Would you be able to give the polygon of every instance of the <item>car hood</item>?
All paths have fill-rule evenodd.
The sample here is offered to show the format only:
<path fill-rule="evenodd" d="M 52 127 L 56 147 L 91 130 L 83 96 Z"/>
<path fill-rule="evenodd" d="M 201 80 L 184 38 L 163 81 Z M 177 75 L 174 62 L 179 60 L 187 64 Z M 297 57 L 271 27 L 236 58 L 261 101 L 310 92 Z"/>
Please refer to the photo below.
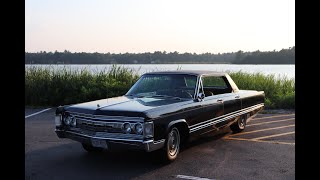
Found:
<path fill-rule="evenodd" d="M 175 106 L 179 105 L 176 103 L 182 103 L 190 100 L 179 99 L 165 98 L 166 99 L 160 98 L 138 98 L 123 96 L 119 96 L 121 97 L 116 97 L 112 98 L 104 99 L 88 102 L 72 105 L 65 107 L 65 111 L 80 113 L 97 115 L 118 116 L 142 117 L 147 117 L 148 112 L 152 111 L 156 108 L 160 108 L 160 106 L 162 110 L 164 106 L 171 106 L 171 105 Z"/>

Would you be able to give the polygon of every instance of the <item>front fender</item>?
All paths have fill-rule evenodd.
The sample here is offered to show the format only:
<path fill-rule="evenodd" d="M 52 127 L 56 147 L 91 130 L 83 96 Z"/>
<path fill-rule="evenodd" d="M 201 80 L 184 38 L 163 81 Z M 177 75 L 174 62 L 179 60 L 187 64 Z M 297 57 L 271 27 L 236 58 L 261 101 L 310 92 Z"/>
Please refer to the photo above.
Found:
<path fill-rule="evenodd" d="M 66 108 L 72 105 L 73 104 L 69 105 L 65 105 L 61 106 L 61 105 L 57 107 L 55 113 L 57 114 L 55 115 L 62 114 L 64 113 Z"/>
<path fill-rule="evenodd" d="M 57 115 L 62 114 L 64 110 L 64 106 L 60 106 L 56 108 L 56 110 L 55 114 Z"/>
<path fill-rule="evenodd" d="M 186 126 L 189 130 L 189 126 L 185 119 L 178 119 L 180 120 L 175 120 L 170 122 L 167 127 L 166 132 L 167 134 L 173 126 L 178 124 L 182 124 L 186 125 Z"/>

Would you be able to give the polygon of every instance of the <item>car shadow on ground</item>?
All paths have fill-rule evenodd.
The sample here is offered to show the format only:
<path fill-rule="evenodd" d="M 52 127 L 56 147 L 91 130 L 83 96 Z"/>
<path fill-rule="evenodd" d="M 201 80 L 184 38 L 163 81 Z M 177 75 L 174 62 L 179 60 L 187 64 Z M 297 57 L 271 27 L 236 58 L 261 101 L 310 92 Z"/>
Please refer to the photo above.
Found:
<path fill-rule="evenodd" d="M 92 153 L 88 153 L 84 150 L 82 148 L 80 143 L 72 143 L 70 144 L 60 145 L 46 149 L 38 150 L 25 154 L 25 175 L 26 179 L 58 179 L 62 178 L 65 179 L 73 178 L 82 179 L 103 179 L 107 177 L 109 179 L 130 179 L 142 175 L 155 169 L 161 168 L 164 164 L 154 162 L 149 160 L 152 159 L 152 154 L 135 151 L 122 151 L 114 152 Z"/>
<path fill-rule="evenodd" d="M 82 147 L 80 143 L 75 142 L 70 144 L 58 145 L 50 148 L 35 150 L 25 154 L 25 179 L 43 179 L 41 178 L 49 179 L 56 179 L 60 178 L 67 179 L 71 178 L 84 179 L 102 179 L 105 177 L 112 179 L 132 179 L 161 168 L 167 166 L 166 168 L 170 168 L 170 166 L 174 166 L 174 163 L 169 164 L 161 160 L 161 156 L 159 156 L 159 152 L 146 153 L 141 151 L 135 151 L 123 150 L 98 153 L 87 153 Z M 183 152 L 195 146 L 199 146 L 214 142 L 217 140 L 222 138 L 226 133 L 221 133 L 217 134 L 209 134 L 187 143 L 181 149 L 181 153 L 178 158 L 183 158 Z"/>
<path fill-rule="evenodd" d="M 208 143 L 211 143 L 223 138 L 225 136 L 230 133 L 230 129 L 228 128 L 224 128 L 217 132 L 211 132 L 195 138 L 188 142 L 182 145 L 181 152 L 182 152 L 191 148 L 194 147 L 201 145 L 204 145 Z"/>

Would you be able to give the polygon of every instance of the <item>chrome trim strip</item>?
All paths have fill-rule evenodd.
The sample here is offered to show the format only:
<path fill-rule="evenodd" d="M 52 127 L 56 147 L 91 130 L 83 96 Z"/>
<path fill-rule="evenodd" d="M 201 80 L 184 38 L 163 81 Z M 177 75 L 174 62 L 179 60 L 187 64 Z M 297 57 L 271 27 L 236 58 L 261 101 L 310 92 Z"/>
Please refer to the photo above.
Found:
<path fill-rule="evenodd" d="M 143 142 L 144 144 L 149 143 L 151 143 L 155 141 L 153 140 L 148 140 Z"/>
<path fill-rule="evenodd" d="M 113 143 L 126 145 L 131 146 L 133 146 L 132 145 L 145 150 L 148 152 L 154 151 L 160 149 L 164 147 L 165 143 L 165 139 L 157 140 L 159 141 L 154 141 L 153 139 L 144 141 L 145 140 L 135 140 L 127 139 L 109 138 L 104 138 L 92 136 L 86 135 L 68 131 L 64 131 L 56 129 L 55 128 L 55 132 L 61 132 L 68 133 L 72 135 L 76 135 L 81 137 L 93 138 L 97 139 L 108 140 Z M 70 139 L 72 139 L 71 137 Z"/>
<path fill-rule="evenodd" d="M 260 108 L 264 106 L 264 103 L 263 103 L 247 108 L 246 108 L 240 112 L 236 111 L 234 111 L 239 113 L 232 113 L 226 114 L 229 116 L 220 119 L 220 117 L 211 119 L 212 120 L 204 121 L 208 123 L 204 124 L 200 123 L 198 123 L 203 125 L 200 125 L 196 126 L 198 127 L 194 127 L 189 130 L 189 133 L 192 133 L 199 130 L 213 125 L 230 119 L 234 118 L 238 116 L 255 110 Z M 212 121 L 216 119 L 219 119 L 215 121 Z M 211 121 L 212 122 L 207 122 L 209 121 Z"/>
<path fill-rule="evenodd" d="M 161 139 L 161 140 L 149 142 L 146 142 L 145 145 L 146 151 L 148 152 L 160 149 L 163 147 L 164 147 L 165 143 L 165 139 Z"/>
<path fill-rule="evenodd" d="M 117 102 L 113 104 L 108 104 L 104 106 L 100 106 L 102 107 L 98 106 L 99 107 L 95 110 L 99 110 L 106 107 L 116 105 L 121 104 L 125 102 L 127 102 L 134 101 L 129 99 L 128 101 L 121 102 Z"/>
<path fill-rule="evenodd" d="M 221 119 L 215 121 L 209 122 L 209 123 L 198 126 L 191 129 L 190 128 L 190 133 L 196 131 L 200 129 L 202 129 L 215 124 L 231 119 L 243 114 L 253 111 L 262 107 L 264 106 L 262 105 L 258 106 L 257 106 L 250 109 L 248 109 L 244 111 L 236 113 L 237 114 L 230 115 Z M 218 118 L 215 118 L 211 120 L 217 119 Z"/>
<path fill-rule="evenodd" d="M 114 141 L 110 140 L 110 142 L 117 144 L 127 145 L 132 146 L 139 146 L 139 144 L 135 144 L 126 142 Z"/>
<path fill-rule="evenodd" d="M 83 134 L 70 131 L 68 131 L 54 130 L 57 132 L 64 132 L 76 135 L 85 137 L 90 138 L 92 138 L 104 140 L 109 140 L 124 141 L 135 142 L 139 142 L 143 143 L 144 142 L 143 140 L 127 139 L 110 138 L 103 137 L 91 136 Z"/>
<path fill-rule="evenodd" d="M 79 133 L 85 135 L 86 135 L 103 138 L 110 138 L 125 139 L 129 139 L 142 140 L 144 138 L 143 135 L 135 134 L 129 134 L 120 132 L 116 132 L 100 131 L 95 131 L 78 128 L 71 128 L 66 131 L 70 131 L 75 133 Z"/>
<path fill-rule="evenodd" d="M 260 103 L 262 104 L 259 104 L 252 106 L 239 110 L 223 115 L 212 119 L 210 119 L 206 121 L 195 124 L 190 126 L 189 128 L 194 128 L 192 127 L 198 126 L 202 124 L 205 124 L 211 121 L 222 118 L 226 117 L 239 112 L 244 111 L 248 109 L 254 108 L 256 106 L 262 106 L 260 105 L 264 106 L 264 103 Z"/>
<path fill-rule="evenodd" d="M 165 139 L 160 139 L 162 140 L 154 141 L 152 142 L 155 144 L 164 143 L 165 141 Z"/>

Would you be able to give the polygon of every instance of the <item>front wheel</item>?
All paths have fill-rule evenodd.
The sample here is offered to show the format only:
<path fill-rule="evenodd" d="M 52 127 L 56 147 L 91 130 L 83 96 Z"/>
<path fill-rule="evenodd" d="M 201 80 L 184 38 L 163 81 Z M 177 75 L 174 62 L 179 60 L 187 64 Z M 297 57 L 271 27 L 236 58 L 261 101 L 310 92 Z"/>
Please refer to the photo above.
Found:
<path fill-rule="evenodd" d="M 178 128 L 174 127 L 170 130 L 170 131 L 167 136 L 163 153 L 164 159 L 165 160 L 168 162 L 170 162 L 174 161 L 177 157 L 180 150 L 180 134 Z"/>

